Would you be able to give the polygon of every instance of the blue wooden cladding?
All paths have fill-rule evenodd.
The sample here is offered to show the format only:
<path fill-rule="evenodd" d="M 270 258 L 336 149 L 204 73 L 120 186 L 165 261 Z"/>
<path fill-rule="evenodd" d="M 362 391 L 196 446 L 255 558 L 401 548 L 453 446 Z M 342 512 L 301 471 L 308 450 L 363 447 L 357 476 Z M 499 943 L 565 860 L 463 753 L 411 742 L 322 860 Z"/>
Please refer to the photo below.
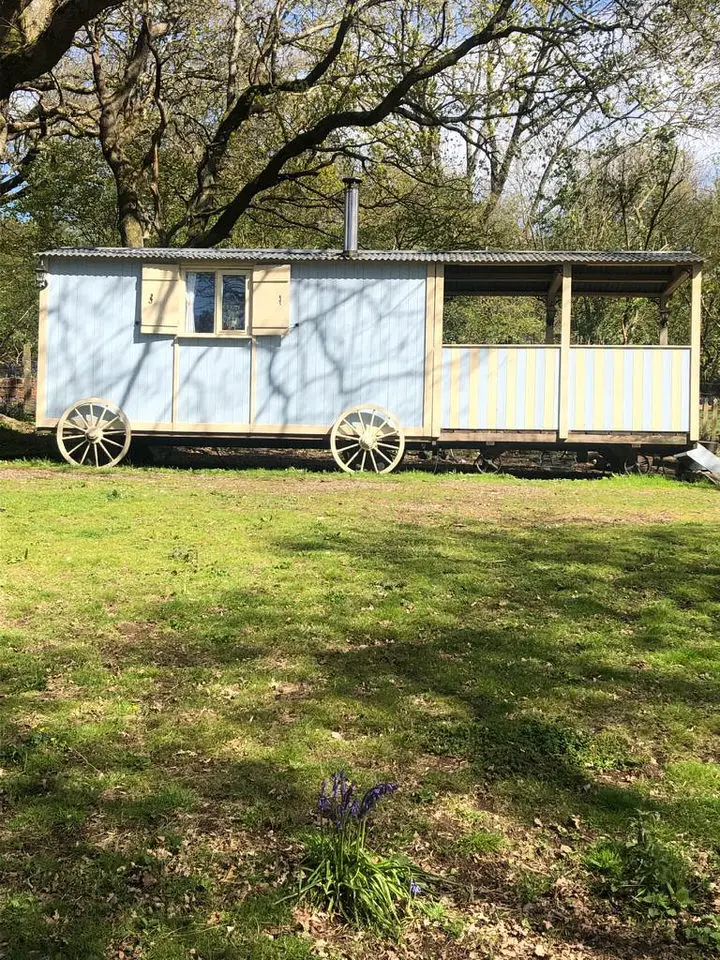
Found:
<path fill-rule="evenodd" d="M 593 347 L 571 347 L 569 374 L 569 424 L 571 430 L 623 432 L 685 432 L 689 430 L 690 347 Z"/>
<path fill-rule="evenodd" d="M 687 432 L 689 428 L 690 347 L 577 347 L 569 348 L 569 424 L 571 430 L 581 432 Z M 445 346 L 443 350 L 443 424 L 443 429 L 544 431 L 557 429 L 560 362 L 560 347 Z"/>
<path fill-rule="evenodd" d="M 313 264 L 294 264 L 292 269 L 290 331 L 286 337 L 257 338 L 255 422 L 259 425 L 330 425 L 344 409 L 368 401 L 389 408 L 407 427 L 419 427 L 423 422 L 423 392 L 424 388 L 426 267 L 422 264 L 401 263 L 379 264 L 367 263 Z"/>
<path fill-rule="evenodd" d="M 176 349 L 171 337 L 139 334 L 138 304 L 141 266 L 128 261 L 54 261 L 48 288 L 46 417 L 58 418 L 65 408 L 82 397 L 98 396 L 119 404 L 134 424 L 172 426 L 174 352 L 177 348 L 176 425 L 249 427 L 254 388 L 255 425 L 268 427 L 301 426 L 327 428 L 346 407 L 366 401 L 388 407 L 406 426 L 421 427 L 424 413 L 426 265 L 411 263 L 294 264 L 292 269 L 290 331 L 286 337 L 256 337 L 254 378 L 251 372 L 253 347 L 251 339 L 179 337 Z"/>
<path fill-rule="evenodd" d="M 614 347 L 568 346 L 569 336 L 559 345 L 442 346 L 442 271 L 427 263 L 408 260 L 303 260 L 271 269 L 284 271 L 284 296 L 282 336 L 270 315 L 262 330 L 257 287 L 246 303 L 251 327 L 254 301 L 258 325 L 255 334 L 191 336 L 183 323 L 162 325 L 169 312 L 157 305 L 158 323 L 141 333 L 143 266 L 139 260 L 110 255 L 104 259 L 61 257 L 51 261 L 44 297 L 46 316 L 41 315 L 41 383 L 38 390 L 38 424 L 51 427 L 69 405 L 87 397 L 100 397 L 119 405 L 139 431 L 227 433 L 323 435 L 344 410 L 357 404 L 376 404 L 388 409 L 414 439 L 437 439 L 443 431 L 524 432 L 528 437 L 549 432 L 563 440 L 584 434 L 694 434 L 693 413 L 699 378 L 699 280 L 693 280 L 695 346 Z M 186 290 L 179 257 L 169 284 L 179 313 L 184 309 Z M 265 305 L 278 297 L 273 286 Z M 235 273 L 252 275 L 244 266 Z"/>
<path fill-rule="evenodd" d="M 173 346 L 169 337 L 141 335 L 136 325 L 141 271 L 140 264 L 117 261 L 66 260 L 55 263 L 48 277 L 48 288 L 46 405 L 45 417 L 57 418 L 72 403 L 80 399 L 95 396 L 111 400 L 120 406 L 132 422 L 169 422 L 171 418 L 173 373 Z"/>
<path fill-rule="evenodd" d="M 249 339 L 236 340 L 227 338 L 219 341 L 210 339 L 184 339 L 179 340 L 178 360 L 179 366 L 177 412 L 177 421 L 194 425 L 201 424 L 248 424 L 250 419 L 250 387 L 251 343 Z"/>
<path fill-rule="evenodd" d="M 556 347 L 444 346 L 443 351 L 443 408 L 442 425 L 444 429 L 485 430 L 517 430 L 536 431 L 557 429 L 558 418 L 559 368 L 560 349 Z"/>

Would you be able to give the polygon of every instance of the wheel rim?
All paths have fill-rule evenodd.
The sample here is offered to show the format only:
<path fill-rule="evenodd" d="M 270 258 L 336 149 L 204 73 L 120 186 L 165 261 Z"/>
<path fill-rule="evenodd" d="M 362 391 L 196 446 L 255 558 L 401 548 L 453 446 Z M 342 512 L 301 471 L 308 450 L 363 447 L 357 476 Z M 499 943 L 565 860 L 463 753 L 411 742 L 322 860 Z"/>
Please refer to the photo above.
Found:
<path fill-rule="evenodd" d="M 117 405 L 99 398 L 88 398 L 71 405 L 63 414 L 58 423 L 56 435 L 59 450 L 64 459 L 72 465 L 99 468 L 115 466 L 124 458 L 129 448 L 131 437 L 130 425 L 124 413 Z"/>
<path fill-rule="evenodd" d="M 636 468 L 638 473 L 642 475 L 646 475 L 649 474 L 652 467 L 653 461 L 652 457 L 648 455 L 640 454 L 637 458 Z"/>
<path fill-rule="evenodd" d="M 331 433 L 331 449 L 337 465 L 344 471 L 350 473 L 362 472 L 391 473 L 401 462 L 405 447 L 404 433 L 398 420 L 387 409 L 371 404 L 354 406 L 342 413 L 333 426 Z"/>

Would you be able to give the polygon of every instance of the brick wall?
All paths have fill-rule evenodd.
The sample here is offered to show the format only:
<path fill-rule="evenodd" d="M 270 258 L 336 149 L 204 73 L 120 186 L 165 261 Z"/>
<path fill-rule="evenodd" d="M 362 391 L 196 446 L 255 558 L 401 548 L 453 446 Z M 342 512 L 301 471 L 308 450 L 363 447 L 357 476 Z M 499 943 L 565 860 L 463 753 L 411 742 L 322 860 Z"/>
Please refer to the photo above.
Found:
<path fill-rule="evenodd" d="M 7 376 L 5 377 L 0 377 L 0 412 L 24 405 L 25 393 L 26 381 L 20 376 Z M 36 397 L 37 382 L 34 376 L 30 382 L 30 401 L 33 408 L 35 403 Z"/>

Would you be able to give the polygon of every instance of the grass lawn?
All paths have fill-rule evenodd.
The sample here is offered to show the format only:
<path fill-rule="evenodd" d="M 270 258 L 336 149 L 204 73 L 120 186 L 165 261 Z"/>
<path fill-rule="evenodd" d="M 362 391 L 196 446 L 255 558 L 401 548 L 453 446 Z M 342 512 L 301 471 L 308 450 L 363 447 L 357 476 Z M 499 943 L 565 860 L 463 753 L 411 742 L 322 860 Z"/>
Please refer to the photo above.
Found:
<path fill-rule="evenodd" d="M 711 882 L 720 849 L 720 668 L 718 660 L 720 501 L 717 489 L 650 478 L 540 481 L 416 473 L 365 479 L 298 471 L 183 471 L 122 468 L 102 475 L 51 465 L 5 463 L 0 476 L 0 956 L 13 959 L 173 958 L 440 957 L 708 957 L 712 947 L 687 943 L 670 920 L 649 927 L 600 895 L 584 858 L 600 836 L 626 838 L 638 809 L 658 812 L 660 834 L 681 844 L 700 876 Z M 288 891 L 322 778 L 343 766 L 364 785 L 393 778 L 401 787 L 381 808 L 373 840 L 457 881 L 433 910 L 393 945 L 278 901 Z M 713 912 L 714 885 L 705 883 L 702 910 Z"/>

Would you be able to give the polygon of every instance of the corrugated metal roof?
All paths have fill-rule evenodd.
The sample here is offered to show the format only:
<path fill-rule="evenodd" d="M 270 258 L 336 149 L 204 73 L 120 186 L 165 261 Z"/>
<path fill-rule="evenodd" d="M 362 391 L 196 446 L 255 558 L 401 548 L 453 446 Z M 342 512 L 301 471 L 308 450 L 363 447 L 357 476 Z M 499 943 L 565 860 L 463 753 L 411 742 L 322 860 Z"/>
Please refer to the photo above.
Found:
<path fill-rule="evenodd" d="M 702 263 L 702 257 L 690 251 L 546 251 L 524 250 L 520 251 L 488 250 L 431 251 L 421 250 L 361 250 L 348 257 L 340 250 L 327 250 L 212 248 L 63 248 L 41 252 L 42 257 L 140 260 L 158 262 L 190 262 L 236 261 L 257 262 L 273 261 L 292 262 L 313 261 L 326 262 L 351 260 L 356 261 L 426 262 L 501 265 L 533 264 L 546 265 L 560 264 L 615 265 L 625 264 L 677 266 Z"/>

